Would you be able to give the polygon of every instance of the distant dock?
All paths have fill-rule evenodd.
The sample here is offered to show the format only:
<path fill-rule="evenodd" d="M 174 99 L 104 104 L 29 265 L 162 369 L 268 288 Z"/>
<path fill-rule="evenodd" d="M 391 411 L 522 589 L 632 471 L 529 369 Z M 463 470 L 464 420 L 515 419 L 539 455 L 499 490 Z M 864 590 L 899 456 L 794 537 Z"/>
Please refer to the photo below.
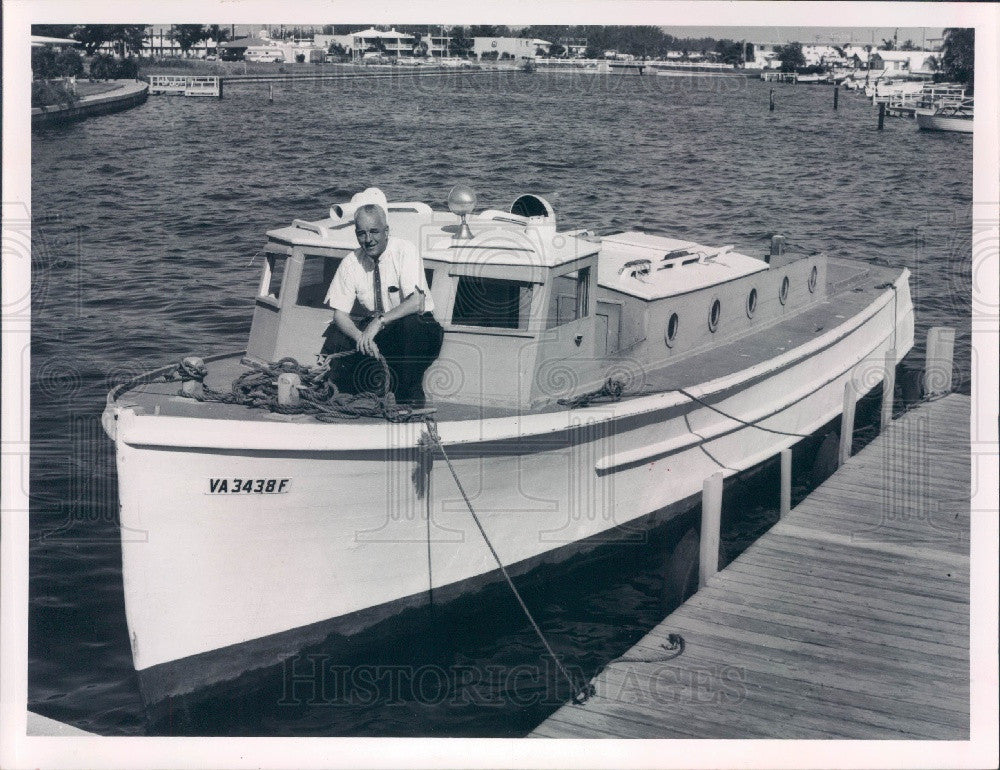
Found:
<path fill-rule="evenodd" d="M 237 84 L 277 83 L 281 84 L 309 82 L 401 79 L 405 77 L 429 77 L 449 75 L 495 74 L 506 70 L 424 66 L 420 67 L 367 67 L 351 71 L 339 70 L 335 71 L 252 73 L 241 75 L 211 75 L 149 74 L 149 93 L 156 95 L 174 95 L 223 98 L 226 85 Z"/>
<path fill-rule="evenodd" d="M 594 681 L 596 695 L 582 705 L 564 705 L 530 734 L 538 738 L 630 738 L 969 739 L 969 689 L 970 397 L 953 394 L 919 405 L 888 425 L 879 437 L 840 467 L 830 478 L 623 656 L 625 660 L 610 663 Z M 669 634 L 680 634 L 686 643 L 683 652 L 672 660 L 663 646 Z"/>

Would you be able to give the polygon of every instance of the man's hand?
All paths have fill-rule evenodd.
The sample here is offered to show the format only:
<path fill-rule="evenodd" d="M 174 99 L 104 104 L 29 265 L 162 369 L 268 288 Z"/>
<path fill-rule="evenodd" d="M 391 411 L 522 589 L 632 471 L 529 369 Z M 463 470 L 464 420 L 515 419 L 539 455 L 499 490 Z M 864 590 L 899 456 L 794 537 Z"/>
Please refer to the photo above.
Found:
<path fill-rule="evenodd" d="M 378 347 L 374 340 L 377 333 L 383 328 L 384 324 L 381 315 L 372 320 L 361 334 L 357 341 L 357 350 L 362 353 L 377 358 L 380 354 Z"/>

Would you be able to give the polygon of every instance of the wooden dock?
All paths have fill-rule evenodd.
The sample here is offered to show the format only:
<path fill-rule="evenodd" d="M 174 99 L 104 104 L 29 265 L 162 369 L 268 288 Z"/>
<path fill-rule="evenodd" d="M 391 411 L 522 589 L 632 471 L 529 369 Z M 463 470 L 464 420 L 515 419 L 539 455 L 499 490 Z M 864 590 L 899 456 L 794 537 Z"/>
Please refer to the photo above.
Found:
<path fill-rule="evenodd" d="M 953 394 L 918 406 L 898 419 L 677 610 L 595 679 L 596 695 L 583 705 L 564 705 L 537 728 L 530 737 L 627 738 L 969 739 L 969 558 L 970 504 L 969 397 Z M 662 646 L 671 632 L 684 637 L 684 651 L 673 660 Z"/>

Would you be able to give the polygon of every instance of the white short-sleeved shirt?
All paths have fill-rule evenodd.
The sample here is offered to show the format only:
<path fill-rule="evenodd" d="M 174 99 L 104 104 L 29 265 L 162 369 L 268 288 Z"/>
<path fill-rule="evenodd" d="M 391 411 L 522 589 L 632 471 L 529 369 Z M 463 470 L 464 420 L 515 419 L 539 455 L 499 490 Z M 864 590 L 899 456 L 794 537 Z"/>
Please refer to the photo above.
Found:
<path fill-rule="evenodd" d="M 386 249 L 377 261 L 380 272 L 383 306 L 385 312 L 394 308 L 416 290 L 424 295 L 423 311 L 433 311 L 433 302 L 427 286 L 423 265 L 415 246 L 411 242 L 389 237 Z M 358 248 L 342 260 L 330 285 L 324 301 L 331 307 L 350 314 L 356 300 L 369 311 L 375 311 L 373 271 L 376 263 Z"/>

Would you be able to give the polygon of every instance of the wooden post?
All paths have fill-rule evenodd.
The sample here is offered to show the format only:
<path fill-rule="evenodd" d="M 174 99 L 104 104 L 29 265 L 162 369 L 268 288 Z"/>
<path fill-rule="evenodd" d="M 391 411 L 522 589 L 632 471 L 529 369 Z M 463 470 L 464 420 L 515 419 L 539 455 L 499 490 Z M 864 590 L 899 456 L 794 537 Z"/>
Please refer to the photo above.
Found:
<path fill-rule="evenodd" d="M 703 482 L 700 549 L 699 570 L 699 588 L 705 586 L 710 578 L 718 571 L 718 563 L 720 536 L 723 476 L 721 471 L 710 476 Z"/>
<path fill-rule="evenodd" d="M 839 448 L 838 467 L 842 465 L 850 458 L 852 451 L 853 437 L 857 394 L 852 381 L 848 379 L 845 383 Z"/>
<path fill-rule="evenodd" d="M 932 327 L 927 334 L 924 380 L 924 396 L 931 396 L 944 395 L 952 391 L 953 383 L 953 362 L 955 330 L 947 327 Z"/>
<path fill-rule="evenodd" d="M 775 108 L 774 97 L 773 98 L 774 90 L 775 89 L 771 88 L 769 96 L 769 111 L 773 112 Z"/>
<path fill-rule="evenodd" d="M 833 109 L 838 111 L 839 91 L 840 88 L 839 84 L 835 84 L 834 89 Z"/>
<path fill-rule="evenodd" d="M 224 78 L 220 76 L 217 79 L 217 95 L 219 99 L 223 99 L 224 89 Z"/>
<path fill-rule="evenodd" d="M 895 378 L 896 362 L 896 352 L 893 347 L 886 352 L 885 356 L 883 382 L 883 393 L 881 409 L 880 430 L 885 431 L 891 423 L 894 401 Z"/>
<path fill-rule="evenodd" d="M 791 507 L 791 482 L 792 460 L 792 448 L 781 449 L 780 458 L 780 518 L 784 518 L 790 513 Z"/>
<path fill-rule="evenodd" d="M 885 102 L 879 102 L 878 121 L 878 129 L 879 131 L 883 130 L 884 126 L 885 112 Z"/>
<path fill-rule="evenodd" d="M 272 83 L 270 84 L 269 85 L 269 102 L 273 102 L 274 95 L 273 94 L 273 83 Z"/>

